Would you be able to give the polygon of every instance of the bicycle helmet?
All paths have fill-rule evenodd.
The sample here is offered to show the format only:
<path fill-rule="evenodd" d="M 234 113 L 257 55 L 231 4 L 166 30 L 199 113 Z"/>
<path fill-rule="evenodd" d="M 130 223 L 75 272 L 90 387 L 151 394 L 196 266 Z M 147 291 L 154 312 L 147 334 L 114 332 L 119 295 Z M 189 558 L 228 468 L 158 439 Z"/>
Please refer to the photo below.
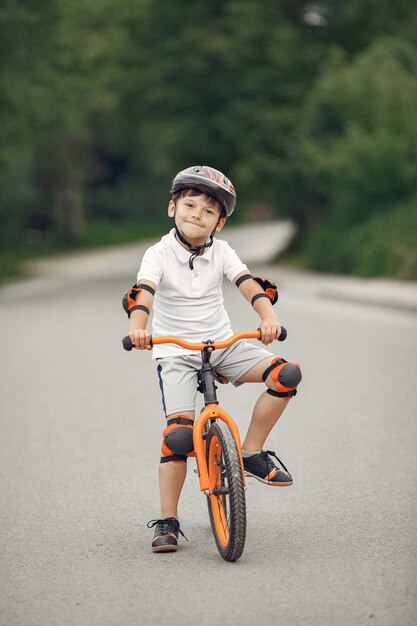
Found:
<path fill-rule="evenodd" d="M 209 166 L 196 165 L 185 169 L 179 172 L 172 181 L 170 192 L 172 194 L 179 192 L 183 189 L 188 188 L 194 188 L 208 194 L 216 199 L 225 211 L 226 217 L 230 217 L 235 208 L 236 200 L 236 193 L 233 185 L 229 179 L 221 172 Z"/>

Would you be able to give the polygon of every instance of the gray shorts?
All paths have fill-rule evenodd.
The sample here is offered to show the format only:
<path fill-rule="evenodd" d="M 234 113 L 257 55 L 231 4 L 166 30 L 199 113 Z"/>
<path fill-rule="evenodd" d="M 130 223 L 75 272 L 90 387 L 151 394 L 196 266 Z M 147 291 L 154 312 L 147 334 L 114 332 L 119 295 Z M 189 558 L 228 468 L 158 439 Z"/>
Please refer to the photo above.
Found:
<path fill-rule="evenodd" d="M 195 352 L 185 355 L 162 358 L 156 360 L 163 405 L 165 415 L 186 411 L 194 411 L 196 406 L 197 386 L 197 373 L 201 366 L 201 356 L 199 352 Z M 225 349 L 214 351 L 211 357 L 211 363 L 218 374 L 226 378 L 236 386 L 240 383 L 236 382 L 249 370 L 261 361 L 269 357 L 273 358 L 275 355 L 262 347 L 255 346 L 247 341 L 241 341 Z"/>

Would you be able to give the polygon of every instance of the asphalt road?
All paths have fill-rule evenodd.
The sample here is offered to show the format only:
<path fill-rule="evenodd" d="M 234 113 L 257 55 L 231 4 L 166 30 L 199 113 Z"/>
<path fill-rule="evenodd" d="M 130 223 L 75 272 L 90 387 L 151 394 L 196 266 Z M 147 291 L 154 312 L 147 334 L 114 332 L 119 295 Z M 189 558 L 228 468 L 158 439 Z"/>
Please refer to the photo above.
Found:
<path fill-rule="evenodd" d="M 199 491 L 197 477 L 190 470 L 182 498 L 181 523 L 187 537 L 177 554 L 151 554 L 147 521 L 158 516 L 157 470 L 163 421 L 157 382 L 150 353 L 125 353 L 120 346 L 127 324 L 120 305 L 121 295 L 134 281 L 142 247 L 130 247 L 51 261 L 42 266 L 42 275 L 0 289 L 1 408 L 0 477 L 1 568 L 0 623 L 5 626 L 129 625 L 213 624 L 343 625 L 414 626 L 417 622 L 416 580 L 417 498 L 417 444 L 415 359 L 417 338 L 417 316 L 411 312 L 321 297 L 308 287 L 308 277 L 298 273 L 295 280 L 278 266 L 261 269 L 280 285 L 280 317 L 290 333 L 286 343 L 273 346 L 276 353 L 302 363 L 304 378 L 299 393 L 268 440 L 268 448 L 276 451 L 294 475 L 294 487 L 277 490 L 252 481 L 247 489 L 248 533 L 244 555 L 235 565 L 224 562 L 218 554 L 209 527 L 205 498 Z M 261 392 L 260 385 L 245 385 L 235 390 L 229 384 L 220 389 L 221 404 L 235 416 L 243 432 L 249 421 L 250 409 Z M 256 328 L 257 318 L 233 286 L 225 284 L 225 298 L 235 330 Z"/>

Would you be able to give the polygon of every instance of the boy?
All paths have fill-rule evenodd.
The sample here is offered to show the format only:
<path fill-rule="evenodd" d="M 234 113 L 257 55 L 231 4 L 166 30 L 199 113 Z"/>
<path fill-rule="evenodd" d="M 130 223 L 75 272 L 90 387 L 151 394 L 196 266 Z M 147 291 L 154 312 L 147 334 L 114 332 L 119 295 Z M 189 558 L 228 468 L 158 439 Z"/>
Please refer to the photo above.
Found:
<path fill-rule="evenodd" d="M 220 231 L 235 208 L 236 194 L 232 183 L 220 172 L 208 166 L 194 166 L 181 171 L 172 182 L 168 214 L 174 221 L 174 228 L 157 243 L 145 252 L 137 277 L 137 284 L 129 293 L 129 336 L 136 349 L 150 349 L 150 334 L 146 327 L 151 306 L 154 311 L 152 331 L 155 335 L 176 335 L 190 342 L 200 342 L 209 338 L 219 342 L 233 334 L 228 317 L 223 305 L 222 282 L 224 274 L 235 284 L 260 317 L 261 342 L 266 346 L 280 335 L 281 329 L 269 297 L 226 242 L 214 239 L 214 234 Z M 285 467 L 276 466 L 270 453 L 263 451 L 263 445 L 269 433 L 281 415 L 301 379 L 299 366 L 280 359 L 263 347 L 240 341 L 229 348 L 213 352 L 211 361 L 217 372 L 236 385 L 248 382 L 265 382 L 267 389 L 256 402 L 248 431 L 242 445 L 245 472 L 270 486 L 291 486 L 293 481 Z M 200 356 L 175 345 L 168 344 L 153 347 L 153 357 L 156 361 L 164 411 L 169 425 L 174 425 L 185 444 L 184 455 L 174 454 L 169 448 L 165 429 L 159 473 L 161 517 L 148 523 L 155 531 L 152 546 L 154 552 L 176 551 L 180 529 L 177 506 L 186 475 L 186 459 L 193 451 L 191 426 L 194 420 L 197 389 L 197 371 L 201 365 Z"/>

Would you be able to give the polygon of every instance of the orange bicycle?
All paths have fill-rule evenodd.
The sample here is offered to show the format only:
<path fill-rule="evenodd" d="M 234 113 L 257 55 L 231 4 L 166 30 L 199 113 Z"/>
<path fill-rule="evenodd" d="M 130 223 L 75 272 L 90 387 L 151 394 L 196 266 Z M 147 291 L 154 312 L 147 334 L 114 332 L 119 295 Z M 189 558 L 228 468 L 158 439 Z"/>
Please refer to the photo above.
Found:
<path fill-rule="evenodd" d="M 151 337 L 151 345 L 173 343 L 190 350 L 201 351 L 202 366 L 198 373 L 198 390 L 204 395 L 205 407 L 195 421 L 193 435 L 193 439 L 201 491 L 206 495 L 211 526 L 219 553 L 227 561 L 236 561 L 242 555 L 246 537 L 246 508 L 245 495 L 246 483 L 242 457 L 239 430 L 233 418 L 218 405 L 215 382 L 224 382 L 215 371 L 209 361 L 214 350 L 226 348 L 243 339 L 260 339 L 260 330 L 238 332 L 225 341 L 215 342 L 209 340 L 199 343 L 190 343 L 174 336 Z M 122 346 L 127 350 L 132 350 L 133 346 L 129 337 L 124 337 Z M 288 334 L 283 326 L 279 340 L 283 341 Z"/>

